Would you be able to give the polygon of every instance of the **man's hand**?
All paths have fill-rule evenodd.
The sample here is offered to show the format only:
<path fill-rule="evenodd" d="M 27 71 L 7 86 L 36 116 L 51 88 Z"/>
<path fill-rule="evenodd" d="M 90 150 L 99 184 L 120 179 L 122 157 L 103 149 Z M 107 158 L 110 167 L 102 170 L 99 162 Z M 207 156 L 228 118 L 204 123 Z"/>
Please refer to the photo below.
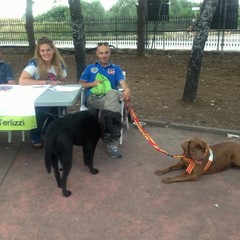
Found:
<path fill-rule="evenodd" d="M 123 97 L 126 101 L 130 101 L 130 91 L 129 87 L 128 87 L 124 89 L 123 93 Z"/>
<path fill-rule="evenodd" d="M 99 85 L 97 84 L 99 84 L 103 81 L 101 80 L 94 80 L 96 81 L 92 82 L 92 87 L 95 87 Z"/>

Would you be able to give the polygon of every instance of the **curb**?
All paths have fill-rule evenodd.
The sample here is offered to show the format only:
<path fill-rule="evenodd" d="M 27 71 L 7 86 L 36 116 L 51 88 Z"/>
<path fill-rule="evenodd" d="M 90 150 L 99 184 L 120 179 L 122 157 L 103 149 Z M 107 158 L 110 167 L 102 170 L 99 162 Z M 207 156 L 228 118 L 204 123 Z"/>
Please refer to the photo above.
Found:
<path fill-rule="evenodd" d="M 214 128 L 210 127 L 198 126 L 186 124 L 173 123 L 171 122 L 159 121 L 144 119 L 140 121 L 142 121 L 151 126 L 155 126 L 169 128 L 174 128 L 184 130 L 200 132 L 209 132 L 221 135 L 233 134 L 240 135 L 240 131 L 238 130 L 226 129 Z"/>

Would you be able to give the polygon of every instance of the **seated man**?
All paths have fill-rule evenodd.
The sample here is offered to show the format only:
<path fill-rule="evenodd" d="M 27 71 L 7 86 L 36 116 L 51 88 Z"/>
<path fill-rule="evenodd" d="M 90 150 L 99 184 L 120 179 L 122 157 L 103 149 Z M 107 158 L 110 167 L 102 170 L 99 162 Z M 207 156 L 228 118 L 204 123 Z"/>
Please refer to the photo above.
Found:
<path fill-rule="evenodd" d="M 5 61 L 1 59 L 2 57 L 1 52 L 0 50 L 0 84 L 9 84 L 11 85 L 16 84 L 15 80 L 14 79 L 14 75 L 10 64 L 5 62 Z"/>
<path fill-rule="evenodd" d="M 120 93 L 117 89 L 119 84 L 123 90 L 122 96 L 126 101 L 130 101 L 130 90 L 126 82 L 122 71 L 120 67 L 110 62 L 110 58 L 111 52 L 108 43 L 103 43 L 99 43 L 96 50 L 96 54 L 98 61 L 94 64 L 88 65 L 82 74 L 79 83 L 86 89 L 85 98 L 86 98 L 85 103 L 88 108 L 103 109 L 120 112 L 121 111 L 120 106 Z M 119 158 L 122 156 L 118 148 L 119 143 L 114 142 L 107 145 L 107 151 L 111 157 L 115 158 Z"/>

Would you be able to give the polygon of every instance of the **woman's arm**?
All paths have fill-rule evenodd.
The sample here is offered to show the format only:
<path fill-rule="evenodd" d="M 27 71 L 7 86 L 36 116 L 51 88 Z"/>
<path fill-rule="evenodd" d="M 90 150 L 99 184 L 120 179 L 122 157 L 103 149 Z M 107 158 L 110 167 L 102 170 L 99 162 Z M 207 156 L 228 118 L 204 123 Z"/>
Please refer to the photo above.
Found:
<path fill-rule="evenodd" d="M 21 74 L 19 80 L 19 84 L 22 85 L 44 85 L 48 84 L 48 81 L 44 80 L 37 80 L 33 79 L 31 75 L 26 71 L 24 70 Z"/>

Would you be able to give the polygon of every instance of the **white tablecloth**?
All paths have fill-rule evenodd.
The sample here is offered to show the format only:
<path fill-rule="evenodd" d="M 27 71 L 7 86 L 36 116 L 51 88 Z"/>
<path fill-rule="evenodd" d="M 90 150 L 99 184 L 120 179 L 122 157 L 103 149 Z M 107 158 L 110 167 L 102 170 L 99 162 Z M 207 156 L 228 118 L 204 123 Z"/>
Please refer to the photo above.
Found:
<path fill-rule="evenodd" d="M 36 128 L 36 122 L 34 102 L 36 98 L 40 96 L 49 86 L 40 86 L 36 85 L 32 86 L 26 86 L 12 85 L 10 90 L 1 90 L 0 93 L 0 130 L 27 130 L 31 129 Z"/>

